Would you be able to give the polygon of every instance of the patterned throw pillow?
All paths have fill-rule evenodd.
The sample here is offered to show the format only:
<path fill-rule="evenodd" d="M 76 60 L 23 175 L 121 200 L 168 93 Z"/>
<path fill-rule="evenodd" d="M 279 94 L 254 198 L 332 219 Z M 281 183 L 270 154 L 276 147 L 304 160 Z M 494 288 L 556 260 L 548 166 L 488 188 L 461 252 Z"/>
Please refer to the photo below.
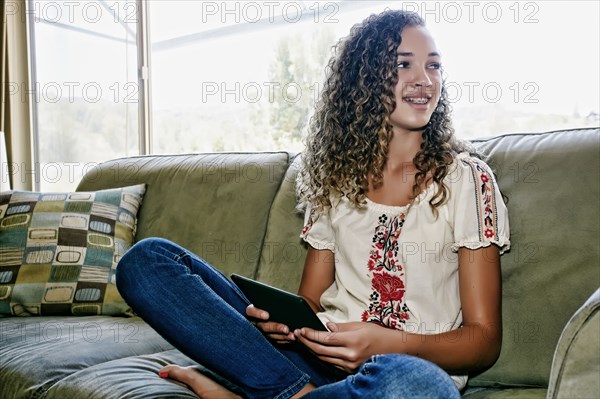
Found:
<path fill-rule="evenodd" d="M 115 284 L 115 268 L 121 257 L 132 245 L 137 224 L 137 214 L 145 192 L 145 184 L 121 188 L 94 192 L 44 193 L 16 191 L 0 193 L 0 314 L 25 315 L 113 315 L 130 313 L 129 308 L 117 291 Z"/>

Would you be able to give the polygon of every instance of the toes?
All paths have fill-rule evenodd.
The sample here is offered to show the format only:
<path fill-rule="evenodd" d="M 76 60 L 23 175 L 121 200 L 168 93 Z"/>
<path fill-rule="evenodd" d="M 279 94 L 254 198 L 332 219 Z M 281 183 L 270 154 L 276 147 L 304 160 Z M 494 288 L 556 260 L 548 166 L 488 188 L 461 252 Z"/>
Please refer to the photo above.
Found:
<path fill-rule="evenodd" d="M 159 376 L 162 378 L 176 378 L 182 374 L 185 373 L 185 369 L 182 367 L 177 365 L 171 364 L 169 364 L 158 371 Z"/>
<path fill-rule="evenodd" d="M 167 365 L 159 370 L 158 373 L 160 376 L 164 378 L 168 376 L 169 372 L 173 367 L 173 365 Z"/>
<path fill-rule="evenodd" d="M 168 365 L 159 370 L 159 376 L 163 378 L 169 378 L 170 381 L 184 385 L 193 390 L 199 397 L 216 398 L 230 398 L 241 399 L 241 397 L 233 393 L 213 380 L 201 373 L 199 369 L 195 366 L 182 367 L 177 365 Z"/>

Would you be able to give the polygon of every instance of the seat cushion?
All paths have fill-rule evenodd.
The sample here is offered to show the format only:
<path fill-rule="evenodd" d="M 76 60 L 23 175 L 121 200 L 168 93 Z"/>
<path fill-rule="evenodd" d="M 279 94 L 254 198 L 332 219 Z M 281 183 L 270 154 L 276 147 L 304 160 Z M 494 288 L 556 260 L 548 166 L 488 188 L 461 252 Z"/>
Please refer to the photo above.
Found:
<path fill-rule="evenodd" d="M 545 399 L 547 391 L 545 388 L 530 388 L 526 387 L 512 388 L 511 387 L 503 388 L 497 387 L 499 388 L 473 388 L 469 389 L 463 394 L 463 398 L 468 399 Z"/>
<path fill-rule="evenodd" d="M 0 384 L 3 398 L 40 398 L 46 391 L 65 379 L 84 373 L 93 372 L 95 367 L 107 362 L 147 355 L 173 350 L 171 346 L 139 318 L 112 317 L 108 316 L 60 317 L 43 317 L 0 318 Z M 88 397 L 85 395 L 67 396 L 62 397 Z M 101 384 L 99 379 L 95 384 Z"/>
<path fill-rule="evenodd" d="M 194 365 L 191 360 L 176 350 L 171 350 L 148 355 L 133 356 L 100 363 L 69 375 L 52 385 L 45 395 L 44 399 L 80 398 L 93 399 L 122 398 L 134 399 L 139 398 L 190 398 L 197 399 L 196 395 L 187 387 L 177 382 L 159 377 L 156 371 L 168 364 L 177 364 L 183 366 Z"/>

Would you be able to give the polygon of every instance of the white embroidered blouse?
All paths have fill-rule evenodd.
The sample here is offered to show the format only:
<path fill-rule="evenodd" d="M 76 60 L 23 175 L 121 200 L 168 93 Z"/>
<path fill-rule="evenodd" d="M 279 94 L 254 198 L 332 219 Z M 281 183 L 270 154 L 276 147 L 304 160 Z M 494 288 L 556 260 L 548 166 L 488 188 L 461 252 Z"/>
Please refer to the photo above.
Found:
<path fill-rule="evenodd" d="M 484 161 L 463 152 L 457 156 L 444 181 L 448 187 L 449 197 L 446 203 L 438 207 L 438 217 L 435 216 L 428 202 L 435 192 L 433 183 L 417 197 L 410 208 L 378 204 L 367 199 L 367 205 L 359 209 L 343 198 L 327 212 L 318 216 L 308 208 L 301 237 L 314 248 L 331 250 L 335 256 L 335 281 L 322 295 L 320 301 L 324 311 L 317 314 L 325 324 L 330 321 L 340 323 L 352 321 L 374 322 L 383 326 L 421 334 L 441 333 L 461 327 L 462 318 L 458 281 L 458 247 L 474 249 L 494 244 L 500 247 L 500 254 L 509 249 L 509 222 L 506 208 L 492 173 Z M 466 382 L 466 376 L 452 376 L 458 386 L 462 387 Z"/>

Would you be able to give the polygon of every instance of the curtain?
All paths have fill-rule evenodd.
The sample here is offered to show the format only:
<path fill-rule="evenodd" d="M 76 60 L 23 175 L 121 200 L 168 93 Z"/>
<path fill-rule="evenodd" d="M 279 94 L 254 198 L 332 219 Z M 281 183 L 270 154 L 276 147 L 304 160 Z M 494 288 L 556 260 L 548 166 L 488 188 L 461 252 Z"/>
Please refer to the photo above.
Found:
<path fill-rule="evenodd" d="M 26 2 L 22 0 L 0 0 L 1 13 L 0 26 L 2 38 L 0 42 L 1 62 L 1 82 L 0 131 L 4 132 L 7 150 L 7 156 L 0 154 L 0 169 L 7 170 L 11 185 L 13 189 L 32 190 L 35 178 L 32 151 L 32 136 L 30 110 L 30 99 L 31 95 L 29 80 L 26 11 Z M 0 173 L 0 192 L 8 186 Z"/>

